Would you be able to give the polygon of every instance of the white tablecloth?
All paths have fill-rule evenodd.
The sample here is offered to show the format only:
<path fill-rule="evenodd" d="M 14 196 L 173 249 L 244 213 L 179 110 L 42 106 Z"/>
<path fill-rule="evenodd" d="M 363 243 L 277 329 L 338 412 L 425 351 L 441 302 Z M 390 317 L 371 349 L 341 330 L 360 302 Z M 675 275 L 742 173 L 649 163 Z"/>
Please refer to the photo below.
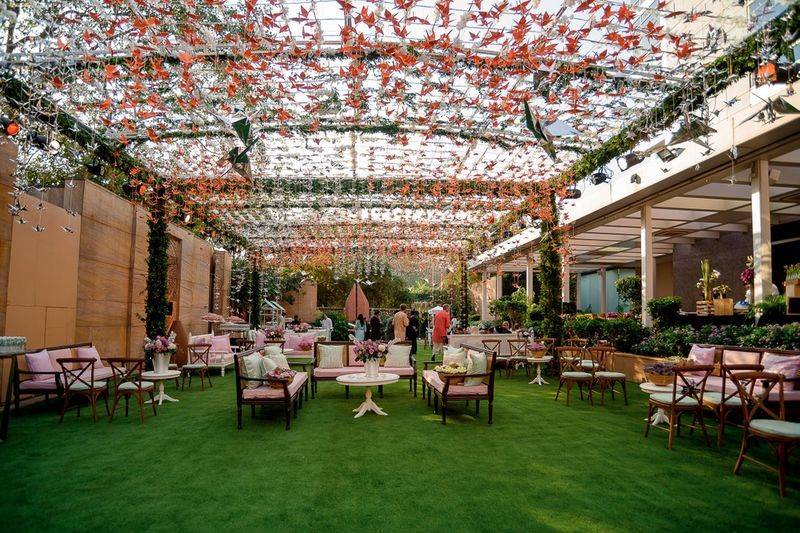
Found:
<path fill-rule="evenodd" d="M 464 344 L 480 347 L 483 347 L 482 340 L 502 340 L 499 349 L 499 355 L 506 355 L 510 354 L 510 349 L 507 340 L 511 339 L 514 340 L 518 338 L 516 333 L 508 334 L 496 334 L 487 333 L 483 334 L 455 334 L 449 336 L 449 346 L 457 348 Z"/>

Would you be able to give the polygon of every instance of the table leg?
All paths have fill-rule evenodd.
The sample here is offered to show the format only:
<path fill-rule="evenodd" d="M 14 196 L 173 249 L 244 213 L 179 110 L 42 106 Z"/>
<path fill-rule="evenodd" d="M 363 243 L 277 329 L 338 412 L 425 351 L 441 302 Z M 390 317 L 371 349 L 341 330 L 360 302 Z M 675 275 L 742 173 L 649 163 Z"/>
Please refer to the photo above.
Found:
<path fill-rule="evenodd" d="M 372 392 L 371 387 L 365 387 L 365 401 L 357 408 L 352 411 L 357 413 L 353 418 L 358 418 L 364 415 L 367 411 L 371 411 L 383 416 L 389 415 L 381 409 L 372 399 Z"/>
<path fill-rule="evenodd" d="M 651 416 L 650 422 L 652 426 L 656 426 L 660 424 L 669 423 L 669 418 L 664 411 L 660 408 L 658 408 L 655 413 Z"/>
<path fill-rule="evenodd" d="M 174 402 L 178 402 L 179 400 L 171 397 L 165 393 L 165 387 L 163 379 L 162 381 L 159 381 L 158 392 L 153 400 L 157 401 L 159 406 L 163 404 L 163 401 Z M 152 403 L 152 400 L 148 400 L 144 403 Z"/>
<path fill-rule="evenodd" d="M 542 363 L 536 363 L 536 377 L 528 384 L 537 384 L 541 386 L 548 383 L 542 376 Z"/>

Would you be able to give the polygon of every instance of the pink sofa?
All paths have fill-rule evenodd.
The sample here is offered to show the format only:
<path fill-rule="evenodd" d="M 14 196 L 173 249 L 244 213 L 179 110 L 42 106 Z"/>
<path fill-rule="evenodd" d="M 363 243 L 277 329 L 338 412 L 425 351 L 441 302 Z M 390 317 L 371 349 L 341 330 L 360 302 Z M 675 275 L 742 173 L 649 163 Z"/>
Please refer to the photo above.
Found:
<path fill-rule="evenodd" d="M 346 341 L 320 341 L 314 343 L 314 366 L 311 378 L 312 382 L 312 398 L 316 393 L 319 381 L 335 381 L 338 376 L 364 372 L 363 363 L 356 361 L 353 351 L 354 347 L 353 343 Z M 408 366 L 398 367 L 391 367 L 381 366 L 381 372 L 397 374 L 400 378 L 409 380 L 409 389 L 416 397 L 417 391 L 417 378 L 416 359 L 411 354 Z M 342 368 L 319 368 L 320 357 L 318 347 L 323 346 L 340 346 L 342 350 Z M 345 395 L 349 398 L 349 387 L 345 387 Z M 378 391 L 382 393 L 382 386 Z"/>
<path fill-rule="evenodd" d="M 226 369 L 234 364 L 234 353 L 230 341 L 230 334 L 220 335 L 216 335 L 210 333 L 199 335 L 190 335 L 188 344 L 210 344 L 208 367 L 219 369 L 223 377 Z"/>

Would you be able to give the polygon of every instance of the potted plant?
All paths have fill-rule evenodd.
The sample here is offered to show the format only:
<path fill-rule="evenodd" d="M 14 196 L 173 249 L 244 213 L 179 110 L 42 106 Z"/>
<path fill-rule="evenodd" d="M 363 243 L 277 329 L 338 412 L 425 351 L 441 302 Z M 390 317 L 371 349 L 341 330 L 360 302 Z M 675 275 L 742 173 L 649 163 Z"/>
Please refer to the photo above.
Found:
<path fill-rule="evenodd" d="M 282 340 L 284 336 L 284 328 L 280 327 L 275 327 L 273 328 L 267 328 L 263 331 L 265 335 L 268 340 Z"/>
<path fill-rule="evenodd" d="M 377 378 L 379 371 L 381 358 L 387 353 L 387 346 L 384 344 L 380 344 L 372 340 L 366 340 L 364 341 L 357 341 L 354 346 L 354 351 L 356 361 L 363 362 L 365 369 L 365 373 L 368 378 Z"/>
<path fill-rule="evenodd" d="M 704 299 L 696 302 L 697 315 L 709 315 L 713 313 L 712 288 L 714 283 L 720 276 L 719 271 L 712 269 L 708 259 L 703 259 L 700 263 L 701 276 L 696 284 L 697 288 L 701 290 Z"/>
<path fill-rule="evenodd" d="M 746 296 L 748 304 L 753 305 L 753 291 L 754 273 L 753 262 L 754 264 L 753 256 L 748 256 L 744 270 L 740 274 L 740 280 L 743 285 L 747 287 L 746 292 Z"/>
<path fill-rule="evenodd" d="M 688 358 L 678 357 L 669 357 L 664 361 L 646 365 L 644 368 L 645 377 L 647 381 L 658 386 L 666 386 L 672 383 L 676 367 L 688 366 L 689 362 Z"/>
<path fill-rule="evenodd" d="M 785 266 L 786 275 L 786 281 L 800 280 L 800 263 L 796 263 Z"/>
<path fill-rule="evenodd" d="M 166 373 L 169 369 L 169 363 L 172 356 L 176 351 L 177 347 L 175 343 L 175 332 L 171 332 L 168 338 L 160 335 L 153 339 L 145 337 L 144 342 L 144 350 L 148 358 L 153 361 L 153 371 L 160 374 Z"/>
<path fill-rule="evenodd" d="M 0 354 L 20 353 L 25 351 L 26 337 L 18 336 L 2 336 L 0 339 Z"/>
<path fill-rule="evenodd" d="M 271 388 L 282 389 L 284 383 L 291 384 L 296 374 L 295 370 L 276 368 L 265 375 L 269 379 L 268 384 Z"/>
<path fill-rule="evenodd" d="M 732 290 L 727 284 L 721 284 L 716 286 L 711 290 L 714 297 L 713 303 L 714 307 L 714 314 L 720 316 L 728 316 L 733 315 L 733 298 L 728 297 Z"/>

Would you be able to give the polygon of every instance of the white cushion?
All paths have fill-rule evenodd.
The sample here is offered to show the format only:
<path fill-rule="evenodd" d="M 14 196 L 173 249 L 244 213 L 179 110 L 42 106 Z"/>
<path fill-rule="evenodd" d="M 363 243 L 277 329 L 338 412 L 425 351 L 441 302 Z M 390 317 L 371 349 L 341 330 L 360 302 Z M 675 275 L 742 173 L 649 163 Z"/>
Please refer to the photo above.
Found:
<path fill-rule="evenodd" d="M 467 353 L 467 374 L 481 374 L 487 372 L 487 358 L 485 353 L 469 350 Z M 474 378 L 466 378 L 464 381 L 464 386 L 480 386 L 483 382 L 483 377 L 476 377 Z"/>
<path fill-rule="evenodd" d="M 339 345 L 318 345 L 317 347 L 319 355 L 319 368 L 342 368 L 343 366 L 342 355 L 344 346 Z"/>
<path fill-rule="evenodd" d="M 462 348 L 463 347 L 455 348 L 445 347 L 443 358 L 443 364 L 446 365 L 453 363 L 455 363 L 461 366 L 467 366 L 467 354 L 466 349 Z"/>
<path fill-rule="evenodd" d="M 123 391 L 129 390 L 134 391 L 139 390 L 139 384 L 138 380 L 133 382 L 126 382 L 122 383 L 118 386 L 118 390 Z M 153 382 L 145 381 L 141 381 L 141 389 L 146 390 L 150 388 L 153 388 L 154 384 Z"/>
<path fill-rule="evenodd" d="M 276 344 L 270 344 L 265 346 L 263 350 L 265 355 L 269 356 L 270 355 L 279 355 L 283 353 L 281 348 L 280 345 Z"/>
<path fill-rule="evenodd" d="M 242 357 L 242 363 L 241 368 L 245 377 L 250 378 L 255 378 L 259 379 L 263 378 L 262 356 L 257 352 L 255 352 L 246 356 Z M 244 381 L 245 388 L 251 389 L 259 386 L 263 383 L 256 381 Z"/>
<path fill-rule="evenodd" d="M 262 377 L 268 373 L 273 371 L 277 369 L 277 365 L 274 360 L 269 357 L 261 357 L 261 369 Z"/>
<path fill-rule="evenodd" d="M 388 347 L 388 351 L 386 356 L 385 365 L 387 367 L 406 367 L 410 365 L 410 361 L 411 345 L 401 345 L 393 344 Z"/>
<path fill-rule="evenodd" d="M 284 369 L 290 369 L 288 361 L 285 355 L 281 353 L 277 354 L 268 353 L 266 357 L 272 360 L 275 364 L 277 368 Z"/>
<path fill-rule="evenodd" d="M 753 419 L 750 423 L 751 428 L 758 431 L 781 437 L 795 438 L 800 438 L 800 423 L 771 419 Z"/>

